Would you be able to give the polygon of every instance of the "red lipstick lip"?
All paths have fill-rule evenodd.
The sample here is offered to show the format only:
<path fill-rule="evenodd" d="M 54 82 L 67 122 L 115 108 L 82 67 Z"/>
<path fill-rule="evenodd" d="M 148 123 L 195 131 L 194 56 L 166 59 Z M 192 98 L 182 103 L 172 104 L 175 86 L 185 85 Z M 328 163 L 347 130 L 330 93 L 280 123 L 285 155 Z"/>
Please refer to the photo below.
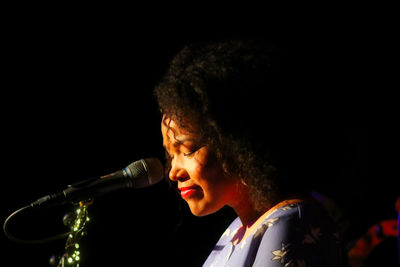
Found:
<path fill-rule="evenodd" d="M 188 187 L 181 187 L 178 189 L 182 192 L 181 193 L 182 198 L 187 198 L 193 195 L 199 188 L 198 186 L 192 186 Z"/>
<path fill-rule="evenodd" d="M 180 191 L 184 191 L 192 189 L 195 189 L 199 187 L 197 186 L 190 186 L 188 187 L 180 187 L 179 189 Z"/>

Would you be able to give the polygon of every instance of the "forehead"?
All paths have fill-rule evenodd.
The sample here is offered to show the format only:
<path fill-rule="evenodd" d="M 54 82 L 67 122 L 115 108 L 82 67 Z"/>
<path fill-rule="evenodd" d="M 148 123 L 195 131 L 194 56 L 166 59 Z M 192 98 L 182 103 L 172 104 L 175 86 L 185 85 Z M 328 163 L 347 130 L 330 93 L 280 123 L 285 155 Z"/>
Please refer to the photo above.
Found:
<path fill-rule="evenodd" d="M 179 139 L 179 137 L 183 137 L 194 136 L 193 132 L 191 132 L 187 129 L 182 127 L 179 125 L 172 119 L 164 115 L 162 119 L 161 126 L 162 133 L 164 141 L 167 141 L 164 139 L 170 140 Z"/>

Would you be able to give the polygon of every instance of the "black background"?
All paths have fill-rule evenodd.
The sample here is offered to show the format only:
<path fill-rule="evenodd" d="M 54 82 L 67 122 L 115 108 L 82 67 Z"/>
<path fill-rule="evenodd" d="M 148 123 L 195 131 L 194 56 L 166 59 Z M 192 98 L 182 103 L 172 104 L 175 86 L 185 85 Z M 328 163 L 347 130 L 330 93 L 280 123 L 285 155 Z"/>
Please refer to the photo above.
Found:
<path fill-rule="evenodd" d="M 300 101 L 297 97 L 301 96 L 314 115 L 319 118 L 316 127 L 329 124 L 340 148 L 330 159 L 332 170 L 326 168 L 319 190 L 338 201 L 350 222 L 353 236 L 362 235 L 370 225 L 395 216 L 394 203 L 398 192 L 389 180 L 371 178 L 368 159 L 371 135 L 364 121 L 370 107 L 364 91 L 369 79 L 361 69 L 365 62 L 366 40 L 357 23 L 343 26 L 327 20 L 317 23 L 288 23 L 285 27 L 277 21 L 274 25 L 257 21 L 257 27 L 240 28 L 224 22 L 205 28 L 199 26 L 186 29 L 183 21 L 177 26 L 161 21 L 149 28 L 145 20 L 130 21 L 129 16 L 121 21 L 116 14 L 111 18 L 79 20 L 74 16 L 55 12 L 49 16 L 37 15 L 24 16 L 14 10 L 15 16 L 8 18 L 2 37 L 2 89 L 1 106 L 2 128 L 2 151 L 1 222 L 12 212 L 42 196 L 64 189 L 67 185 L 89 177 L 103 175 L 118 170 L 139 159 L 153 156 L 163 159 L 159 114 L 152 93 L 153 88 L 166 69 L 171 58 L 183 45 L 192 41 L 229 37 L 236 38 L 257 36 L 285 43 L 303 52 L 316 68 L 311 90 L 304 88 L 287 97 L 289 101 Z M 216 214 L 202 218 L 195 218 L 165 181 L 151 188 L 113 193 L 97 200 L 89 209 L 90 222 L 87 236 L 81 243 L 82 266 L 134 266 L 147 261 L 146 266 L 197 266 L 201 264 L 218 238 L 234 216 L 232 210 L 224 209 Z M 42 245 L 26 245 L 13 243 L 1 235 L 3 261 L 13 266 L 47 266 L 50 255 L 63 253 L 64 240 Z M 68 206 L 17 217 L 10 226 L 16 235 L 29 238 L 39 238 L 63 232 L 62 217 L 68 210 Z"/>

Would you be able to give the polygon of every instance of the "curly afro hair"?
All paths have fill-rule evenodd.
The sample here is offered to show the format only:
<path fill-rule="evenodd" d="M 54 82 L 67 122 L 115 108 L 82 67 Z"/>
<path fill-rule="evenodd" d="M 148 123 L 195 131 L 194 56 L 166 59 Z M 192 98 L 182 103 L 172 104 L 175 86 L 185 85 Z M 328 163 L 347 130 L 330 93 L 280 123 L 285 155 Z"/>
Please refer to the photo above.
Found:
<path fill-rule="evenodd" d="M 290 173 L 292 169 L 299 170 L 299 168 L 287 168 L 294 160 L 287 161 L 286 155 L 296 158 L 299 153 L 297 144 L 304 142 L 300 127 L 282 127 L 287 121 L 283 120 L 278 123 L 275 119 L 285 107 L 285 97 L 277 106 L 276 101 L 293 89 L 295 77 L 292 66 L 289 62 L 290 56 L 285 48 L 264 41 L 244 40 L 228 40 L 230 41 L 205 42 L 188 45 L 181 50 L 172 61 L 169 69 L 155 89 L 155 95 L 161 112 L 181 126 L 193 131 L 199 138 L 198 142 L 210 147 L 226 173 L 238 175 L 249 186 L 254 207 L 260 210 L 280 200 L 283 195 L 292 191 L 301 191 L 299 185 L 305 185 L 304 181 L 299 183 Z"/>

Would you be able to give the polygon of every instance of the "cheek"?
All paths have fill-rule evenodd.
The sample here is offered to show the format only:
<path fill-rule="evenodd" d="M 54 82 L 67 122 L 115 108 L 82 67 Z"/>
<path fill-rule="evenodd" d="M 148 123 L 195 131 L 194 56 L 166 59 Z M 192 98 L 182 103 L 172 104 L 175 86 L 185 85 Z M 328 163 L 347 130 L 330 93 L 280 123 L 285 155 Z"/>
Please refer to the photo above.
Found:
<path fill-rule="evenodd" d="M 198 185 L 202 187 L 204 195 L 213 199 L 218 196 L 227 194 L 231 195 L 231 192 L 236 192 L 235 190 L 236 180 L 231 177 L 227 176 L 223 170 L 222 166 L 219 164 L 217 159 L 214 155 L 207 147 L 203 147 L 195 154 L 193 158 L 188 159 L 185 164 L 191 179 L 195 180 Z"/>
<path fill-rule="evenodd" d="M 222 168 L 218 166 L 216 158 L 209 151 L 206 147 L 202 148 L 201 148 L 191 160 L 192 164 L 192 170 L 193 174 L 194 174 L 202 180 L 208 181 L 209 180 L 211 181 L 216 179 L 217 177 L 214 176 L 220 176 L 222 172 Z"/>
<path fill-rule="evenodd" d="M 224 194 L 232 191 L 233 185 L 235 182 L 233 178 L 226 175 L 223 170 L 222 167 L 218 164 L 216 159 L 212 157 L 208 157 L 208 158 L 198 163 L 195 169 L 193 169 L 194 173 L 196 176 L 206 195 L 214 196 Z"/>

